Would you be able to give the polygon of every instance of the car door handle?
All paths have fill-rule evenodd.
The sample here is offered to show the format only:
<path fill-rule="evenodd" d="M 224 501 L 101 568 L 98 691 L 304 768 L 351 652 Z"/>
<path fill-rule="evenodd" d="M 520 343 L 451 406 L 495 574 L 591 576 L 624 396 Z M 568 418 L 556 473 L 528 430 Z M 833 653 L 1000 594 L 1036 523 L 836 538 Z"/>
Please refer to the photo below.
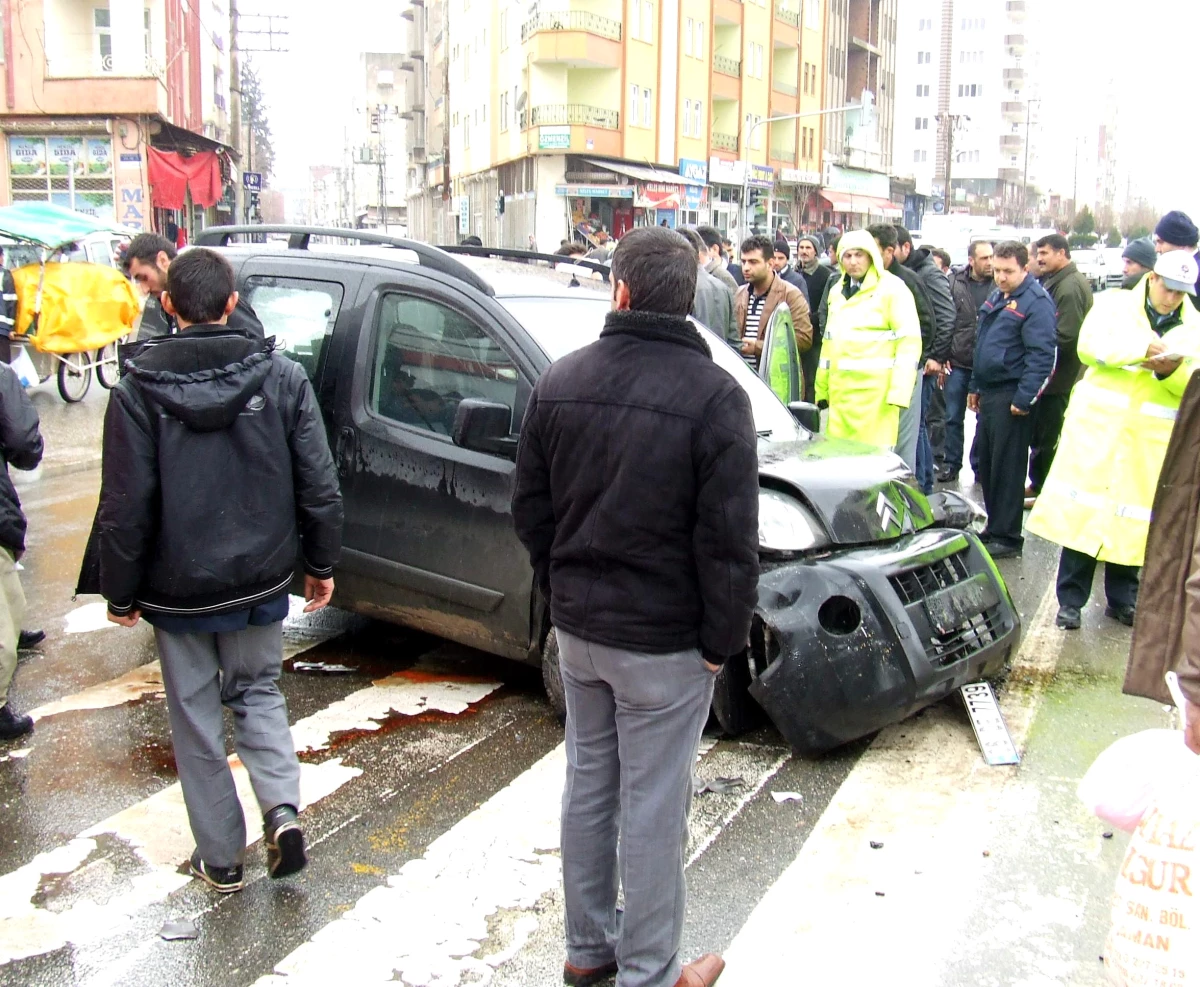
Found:
<path fill-rule="evenodd" d="M 350 475 L 353 470 L 356 448 L 356 431 L 351 427 L 343 427 L 338 435 L 336 452 L 339 476 L 344 479 Z"/>

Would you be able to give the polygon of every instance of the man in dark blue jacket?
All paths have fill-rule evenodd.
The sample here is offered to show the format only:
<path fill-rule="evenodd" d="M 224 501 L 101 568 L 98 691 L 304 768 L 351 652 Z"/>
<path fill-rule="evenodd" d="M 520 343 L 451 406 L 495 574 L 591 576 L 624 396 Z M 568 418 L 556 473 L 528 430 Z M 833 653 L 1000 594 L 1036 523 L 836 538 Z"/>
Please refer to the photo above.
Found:
<path fill-rule="evenodd" d="M 1009 240 L 995 246 L 992 272 L 997 288 L 981 307 L 967 407 L 978 414 L 979 477 L 989 518 L 983 541 L 994 559 L 1019 556 L 1023 548 L 1022 521 L 1025 477 L 1032 434 L 1031 412 L 1054 370 L 1056 347 L 1055 304 L 1046 291 L 1025 270 L 1029 258 L 1026 246 Z"/>

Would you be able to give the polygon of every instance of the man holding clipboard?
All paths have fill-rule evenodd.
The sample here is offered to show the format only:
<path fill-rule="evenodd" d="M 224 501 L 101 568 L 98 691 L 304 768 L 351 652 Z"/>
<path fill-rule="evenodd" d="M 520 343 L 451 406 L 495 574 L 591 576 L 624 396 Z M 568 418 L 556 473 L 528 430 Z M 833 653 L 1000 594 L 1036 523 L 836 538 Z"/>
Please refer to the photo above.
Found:
<path fill-rule="evenodd" d="M 1072 394 L 1056 458 L 1028 522 L 1029 531 L 1063 546 L 1057 578 L 1058 627 L 1068 630 L 1079 629 L 1098 561 L 1105 563 L 1106 616 L 1131 626 L 1135 618 L 1139 581 L 1157 483 L 1184 390 L 1200 356 L 1200 314 L 1186 299 L 1195 293 L 1197 262 L 1186 250 L 1161 253 L 1152 272 L 1130 291 L 1111 292 L 1097 299 L 1081 328 L 1078 346 L 1080 359 L 1089 369 Z"/>

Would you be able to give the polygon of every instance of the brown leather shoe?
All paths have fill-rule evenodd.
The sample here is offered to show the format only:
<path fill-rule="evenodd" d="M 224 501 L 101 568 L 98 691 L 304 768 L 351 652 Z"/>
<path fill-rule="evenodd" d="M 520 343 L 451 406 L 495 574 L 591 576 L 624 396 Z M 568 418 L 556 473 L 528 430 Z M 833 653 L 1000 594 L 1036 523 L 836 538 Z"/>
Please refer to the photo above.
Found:
<path fill-rule="evenodd" d="M 571 987 L 588 987 L 599 983 L 618 972 L 618 963 L 614 961 L 601 967 L 587 969 L 576 967 L 569 963 L 564 963 L 563 983 Z"/>
<path fill-rule="evenodd" d="M 684 966 L 682 974 L 674 987 L 712 987 L 722 974 L 725 967 L 725 961 L 718 955 L 709 953 Z"/>

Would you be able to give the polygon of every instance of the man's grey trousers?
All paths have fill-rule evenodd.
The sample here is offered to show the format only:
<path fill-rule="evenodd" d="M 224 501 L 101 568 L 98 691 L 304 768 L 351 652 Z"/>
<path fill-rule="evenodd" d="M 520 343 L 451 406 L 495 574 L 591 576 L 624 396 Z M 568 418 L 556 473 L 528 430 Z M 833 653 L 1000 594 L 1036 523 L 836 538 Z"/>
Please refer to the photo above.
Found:
<path fill-rule="evenodd" d="M 894 450 L 914 474 L 916 469 L 916 454 L 920 431 L 923 390 L 923 363 L 918 370 L 912 398 L 908 407 L 900 411 L 897 443 Z"/>
<path fill-rule="evenodd" d="M 696 649 L 668 654 L 645 654 L 590 643 L 558 630 L 567 711 L 566 748 L 568 765 L 562 816 L 562 850 L 568 962 L 586 970 L 619 961 L 618 987 L 674 987 L 681 973 L 680 949 L 686 902 L 684 868 L 693 777 L 701 732 L 708 716 L 715 678 Z M 617 910 L 618 881 L 624 892 L 624 913 Z"/>
<path fill-rule="evenodd" d="M 223 707 L 233 712 L 234 746 L 249 775 L 258 802 L 263 814 L 280 804 L 300 808 L 299 767 L 290 732 L 286 703 L 278 685 L 282 659 L 282 622 L 226 633 L 175 634 L 155 629 L 165 688 L 176 764 L 192 831 L 203 862 L 216 867 L 232 867 L 243 863 L 246 844 L 246 823 L 226 754 Z"/>

